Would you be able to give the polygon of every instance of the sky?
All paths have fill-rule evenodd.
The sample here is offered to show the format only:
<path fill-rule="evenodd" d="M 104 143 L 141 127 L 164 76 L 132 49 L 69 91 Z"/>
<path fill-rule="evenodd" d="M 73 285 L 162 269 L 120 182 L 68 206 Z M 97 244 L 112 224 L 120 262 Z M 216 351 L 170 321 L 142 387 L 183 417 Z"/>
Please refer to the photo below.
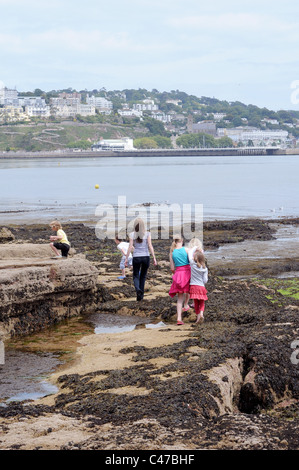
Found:
<path fill-rule="evenodd" d="M 141 89 L 164 91 L 179 90 L 199 97 L 204 96 L 230 101 L 238 101 L 274 110 L 283 109 L 299 110 L 299 3 L 292 0 L 277 1 L 261 0 L 150 0 L 0 0 L 0 84 L 22 91 L 33 91 L 37 88 L 47 91 L 67 88 L 92 90 L 104 87 L 108 90 Z"/>

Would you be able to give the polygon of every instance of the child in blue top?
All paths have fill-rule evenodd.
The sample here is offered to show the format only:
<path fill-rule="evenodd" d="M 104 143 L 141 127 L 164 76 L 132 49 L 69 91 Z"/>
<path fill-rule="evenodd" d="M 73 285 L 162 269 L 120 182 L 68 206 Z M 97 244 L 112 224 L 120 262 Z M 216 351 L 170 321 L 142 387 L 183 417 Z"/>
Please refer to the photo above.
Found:
<path fill-rule="evenodd" d="M 169 293 L 170 296 L 173 297 L 177 294 L 178 295 L 177 302 L 177 325 L 183 325 L 182 316 L 182 311 L 186 311 L 190 308 L 188 304 L 189 298 L 189 287 L 191 272 L 188 256 L 188 249 L 183 246 L 184 240 L 179 235 L 174 237 L 174 240 L 171 246 L 169 258 L 170 262 L 171 271 L 173 272 L 172 283 Z"/>

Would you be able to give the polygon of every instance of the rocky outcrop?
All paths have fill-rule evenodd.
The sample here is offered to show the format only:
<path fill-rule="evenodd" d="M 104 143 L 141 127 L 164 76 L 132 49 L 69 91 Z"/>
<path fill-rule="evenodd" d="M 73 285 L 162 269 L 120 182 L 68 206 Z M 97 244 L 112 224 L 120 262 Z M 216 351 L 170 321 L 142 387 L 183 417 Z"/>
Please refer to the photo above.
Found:
<path fill-rule="evenodd" d="M 5 227 L 2 227 L 0 230 L 0 243 L 5 243 L 10 242 L 14 240 L 15 240 L 15 238 L 13 234 L 12 234 L 10 230 Z"/>
<path fill-rule="evenodd" d="M 90 311 L 95 307 L 96 297 L 96 287 L 98 271 L 83 255 L 77 255 L 64 259 L 51 259 L 52 253 L 47 244 L 6 244 L 0 247 L 0 335 L 3 337 L 28 334 L 55 323 L 59 320 Z"/>

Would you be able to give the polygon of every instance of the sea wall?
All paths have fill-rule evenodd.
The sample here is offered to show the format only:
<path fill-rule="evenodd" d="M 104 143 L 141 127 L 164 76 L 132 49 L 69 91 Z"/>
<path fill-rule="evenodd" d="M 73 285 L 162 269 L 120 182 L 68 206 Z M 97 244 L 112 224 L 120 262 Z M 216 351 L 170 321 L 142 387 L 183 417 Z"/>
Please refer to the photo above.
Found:
<path fill-rule="evenodd" d="M 66 259 L 51 259 L 52 254 L 48 244 L 20 244 L 8 243 L 0 246 L 0 337 L 4 338 L 31 333 L 53 324 L 60 320 L 92 311 L 95 307 L 97 301 L 96 292 L 98 273 L 97 269 L 81 255 L 74 254 Z"/>
<path fill-rule="evenodd" d="M 202 148 L 184 149 L 180 148 L 170 149 L 145 149 L 123 150 L 95 150 L 84 150 L 76 151 L 69 149 L 54 151 L 29 152 L 23 151 L 11 152 L 0 152 L 0 159 L 18 159 L 49 158 L 54 159 L 75 158 L 84 159 L 82 158 L 121 157 L 143 157 L 147 158 L 156 157 L 164 157 L 209 156 L 243 156 L 284 155 L 288 152 L 284 149 L 274 147 L 235 147 L 231 148 Z M 296 148 L 294 154 L 298 152 Z"/>

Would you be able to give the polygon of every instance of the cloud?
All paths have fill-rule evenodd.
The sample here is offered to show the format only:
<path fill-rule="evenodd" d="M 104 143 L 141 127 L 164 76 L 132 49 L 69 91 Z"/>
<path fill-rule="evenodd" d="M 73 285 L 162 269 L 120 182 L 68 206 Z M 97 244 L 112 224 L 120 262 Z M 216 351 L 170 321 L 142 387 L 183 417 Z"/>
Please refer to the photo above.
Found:
<path fill-rule="evenodd" d="M 0 7 L 3 6 L 8 6 L 12 8 L 21 7 L 27 9 L 27 12 L 30 7 L 40 8 L 49 7 L 49 1 L 47 0 L 0 0 Z M 52 8 L 59 5 L 59 0 L 51 0 L 51 8 Z M 18 14 L 18 10 L 14 13 Z"/>
<path fill-rule="evenodd" d="M 124 87 L 178 89 L 189 91 L 215 95 L 220 91 L 223 98 L 237 83 L 241 83 L 244 97 L 245 89 L 250 87 L 251 101 L 255 101 L 254 96 L 259 84 L 265 94 L 273 84 L 280 83 L 283 98 L 290 83 L 298 78 L 296 59 L 299 42 L 299 7 L 294 0 L 285 0 L 281 2 L 250 0 L 234 0 L 202 2 L 190 0 L 113 0 L 109 2 L 67 0 L 0 0 L 0 15 L 1 19 L 0 46 L 1 78 L 9 86 L 14 86 L 17 81 L 19 89 L 47 87 L 48 83 L 56 89 L 65 86 L 97 87 L 104 86 L 109 89 L 120 89 Z M 274 94 L 271 98 L 275 104 L 277 98 Z"/>
<path fill-rule="evenodd" d="M 53 29 L 42 32 L 17 34 L 8 34 L 0 33 L 0 46 L 5 47 L 6 53 L 13 52 L 22 55 L 38 53 L 42 55 L 46 53 L 54 54 L 73 53 L 77 55 L 78 59 L 84 54 L 95 57 L 112 54 L 118 54 L 120 60 L 123 53 L 126 57 L 128 61 L 128 54 L 136 54 L 140 56 L 154 54 L 160 54 L 172 50 L 173 46 L 167 41 L 163 43 L 153 40 L 149 42 L 145 41 L 137 41 L 127 32 L 113 32 L 113 33 L 96 30 L 89 31 L 85 30 L 80 31 L 72 29 Z"/>
<path fill-rule="evenodd" d="M 167 21 L 169 25 L 175 28 L 187 28 L 204 30 L 216 34 L 221 31 L 251 32 L 251 33 L 267 31 L 276 32 L 282 32 L 295 31 L 298 27 L 298 23 L 285 22 L 274 17 L 267 15 L 248 13 L 223 13 L 225 14 L 207 15 L 200 15 L 176 17 L 172 17 Z"/>
<path fill-rule="evenodd" d="M 7 53 L 12 52 L 16 52 L 20 50 L 23 43 L 22 39 L 21 37 L 17 35 L 11 34 L 0 33 L 0 48 L 2 49 L 2 53 L 5 52 Z"/>

